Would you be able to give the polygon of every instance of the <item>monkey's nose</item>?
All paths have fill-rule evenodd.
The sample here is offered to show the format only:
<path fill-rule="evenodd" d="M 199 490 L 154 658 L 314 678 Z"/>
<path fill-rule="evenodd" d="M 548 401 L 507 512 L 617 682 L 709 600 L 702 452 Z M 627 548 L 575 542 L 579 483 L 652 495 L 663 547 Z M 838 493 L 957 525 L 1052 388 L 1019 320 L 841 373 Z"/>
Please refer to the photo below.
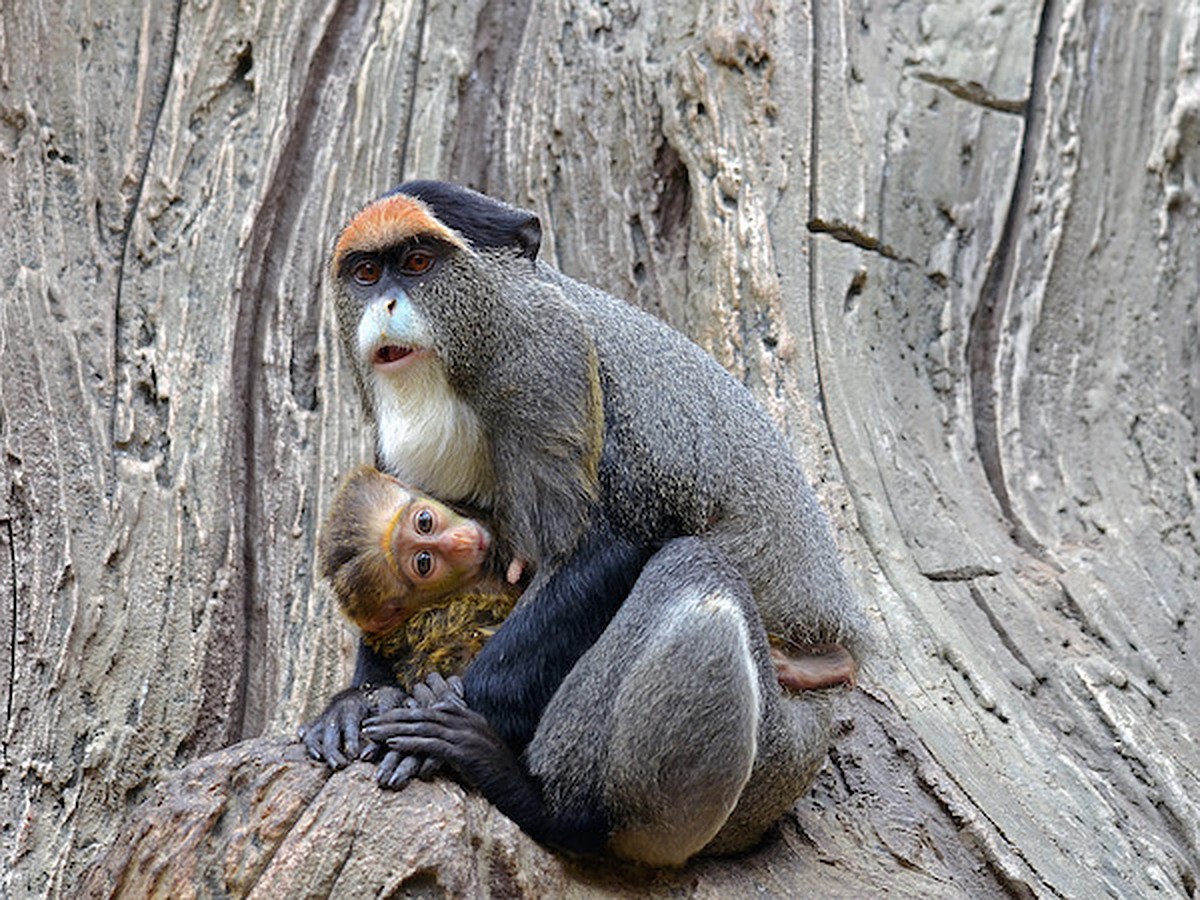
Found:
<path fill-rule="evenodd" d="M 448 556 L 474 560 L 475 554 L 482 554 L 486 549 L 486 541 L 482 536 L 479 529 L 468 527 L 459 527 L 443 535 L 441 542 L 441 550 Z"/>
<path fill-rule="evenodd" d="M 389 315 L 393 314 L 395 310 L 397 302 L 395 298 L 392 298 L 387 301 L 386 310 Z"/>
<path fill-rule="evenodd" d="M 445 550 L 452 553 L 461 551 L 465 549 L 472 548 L 476 543 L 475 537 L 468 529 L 462 528 L 458 528 L 444 535 L 443 540 L 443 545 Z"/>

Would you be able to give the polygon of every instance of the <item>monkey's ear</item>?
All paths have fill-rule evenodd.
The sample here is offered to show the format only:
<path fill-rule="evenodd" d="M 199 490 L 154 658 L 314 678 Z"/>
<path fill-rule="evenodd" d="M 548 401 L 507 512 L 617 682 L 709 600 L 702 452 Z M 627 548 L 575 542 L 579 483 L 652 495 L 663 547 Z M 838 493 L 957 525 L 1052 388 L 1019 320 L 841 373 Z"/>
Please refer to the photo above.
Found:
<path fill-rule="evenodd" d="M 536 258 L 540 249 L 542 230 L 539 218 L 535 214 L 529 213 L 524 220 L 518 223 L 514 231 L 515 242 L 520 248 L 523 256 L 532 260 Z"/>

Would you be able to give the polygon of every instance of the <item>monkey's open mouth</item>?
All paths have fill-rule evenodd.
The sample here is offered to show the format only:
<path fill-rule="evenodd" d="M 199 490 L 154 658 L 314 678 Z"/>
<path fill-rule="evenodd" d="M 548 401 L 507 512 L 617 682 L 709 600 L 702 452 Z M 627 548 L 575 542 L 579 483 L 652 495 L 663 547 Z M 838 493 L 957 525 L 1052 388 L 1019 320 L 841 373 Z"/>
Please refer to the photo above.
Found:
<path fill-rule="evenodd" d="M 395 345 L 385 345 L 378 348 L 375 352 L 373 359 L 373 363 L 378 366 L 385 366 L 396 363 L 404 359 L 413 353 L 414 348 Z"/>

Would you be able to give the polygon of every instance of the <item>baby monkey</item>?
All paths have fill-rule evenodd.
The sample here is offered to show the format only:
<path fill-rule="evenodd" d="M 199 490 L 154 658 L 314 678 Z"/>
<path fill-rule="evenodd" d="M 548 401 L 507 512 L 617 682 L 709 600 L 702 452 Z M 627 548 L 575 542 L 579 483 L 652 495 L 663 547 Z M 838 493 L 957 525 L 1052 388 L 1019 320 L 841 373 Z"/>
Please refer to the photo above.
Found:
<path fill-rule="evenodd" d="M 365 464 L 350 473 L 335 496 L 328 520 L 318 540 L 318 561 L 322 575 L 328 579 L 344 616 L 360 628 L 367 643 L 392 664 L 397 679 L 409 689 L 433 671 L 461 671 L 511 609 L 521 589 L 496 575 L 492 535 L 483 523 L 464 516 L 436 500 Z"/>
<path fill-rule="evenodd" d="M 342 613 L 361 630 L 361 641 L 373 666 L 356 672 L 351 687 L 335 696 L 323 713 L 300 730 L 310 756 L 339 769 L 355 757 L 377 758 L 382 749 L 359 741 L 362 719 L 405 705 L 426 706 L 462 688 L 457 678 L 442 679 L 442 673 L 460 674 L 513 607 L 523 588 L 499 575 L 492 534 L 485 525 L 365 464 L 352 471 L 340 486 L 318 539 L 318 572 L 329 581 Z M 416 763 L 388 753 L 380 763 L 379 782 L 386 787 L 401 787 L 416 771 Z M 520 576 L 520 566 L 509 566 L 509 576 Z"/>

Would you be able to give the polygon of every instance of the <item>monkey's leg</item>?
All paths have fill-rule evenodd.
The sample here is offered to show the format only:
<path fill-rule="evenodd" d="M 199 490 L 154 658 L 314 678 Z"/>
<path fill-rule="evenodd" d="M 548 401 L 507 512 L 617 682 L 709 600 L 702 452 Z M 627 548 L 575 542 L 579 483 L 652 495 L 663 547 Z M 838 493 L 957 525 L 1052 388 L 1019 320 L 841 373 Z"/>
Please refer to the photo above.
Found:
<path fill-rule="evenodd" d="M 810 786 L 825 760 L 831 736 L 831 703 L 828 695 L 816 691 L 793 696 L 774 684 L 773 695 L 764 690 L 764 717 L 760 726 L 755 765 L 750 779 L 744 788 L 737 805 L 720 831 L 704 849 L 706 856 L 744 852 L 759 843 L 767 831 L 789 811 Z"/>
<path fill-rule="evenodd" d="M 605 633 L 568 676 L 548 706 L 527 754 L 530 771 L 540 780 L 551 812 L 601 808 L 610 824 L 609 848 L 619 856 L 653 865 L 681 865 L 713 839 L 735 807 L 754 766 L 766 648 L 746 582 L 701 538 L 681 538 L 666 544 L 651 561 Z"/>

